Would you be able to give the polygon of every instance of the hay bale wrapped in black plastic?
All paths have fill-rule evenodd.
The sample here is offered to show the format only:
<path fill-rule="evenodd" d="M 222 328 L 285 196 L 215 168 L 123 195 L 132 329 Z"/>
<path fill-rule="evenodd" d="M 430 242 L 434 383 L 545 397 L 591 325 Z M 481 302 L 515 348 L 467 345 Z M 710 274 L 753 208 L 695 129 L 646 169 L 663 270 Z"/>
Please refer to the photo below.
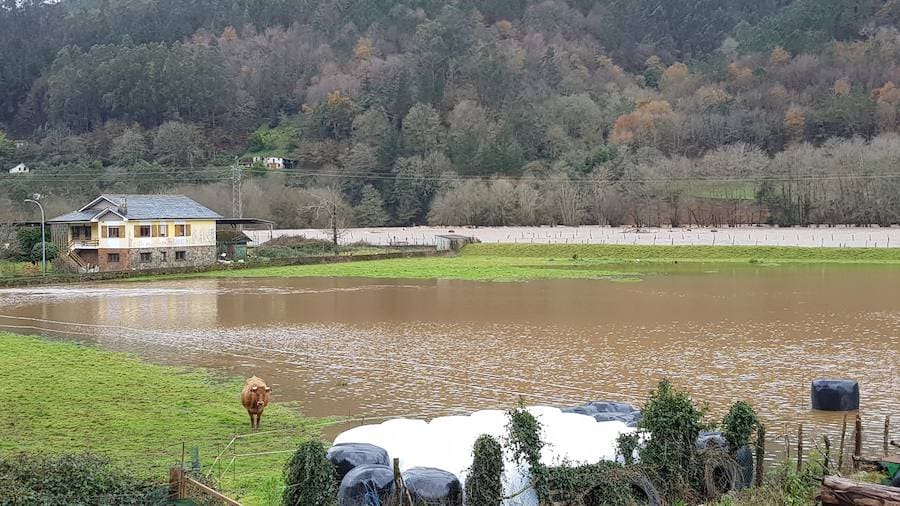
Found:
<path fill-rule="evenodd" d="M 389 456 L 386 450 L 378 446 L 365 443 L 342 443 L 333 445 L 327 452 L 327 457 L 331 463 L 335 466 L 335 477 L 337 482 L 341 482 L 346 475 L 354 468 L 363 465 L 375 465 L 390 466 Z"/>
<path fill-rule="evenodd" d="M 402 474 L 403 481 L 414 504 L 425 506 L 463 506 L 463 495 L 461 483 L 455 475 L 447 471 L 431 468 L 411 468 Z"/>
<path fill-rule="evenodd" d="M 593 401 L 586 404 L 578 406 L 562 408 L 562 412 L 575 413 L 591 416 L 598 422 L 618 421 L 624 423 L 630 427 L 635 427 L 641 416 L 640 411 L 630 404 L 610 401 Z"/>
<path fill-rule="evenodd" d="M 811 401 L 812 409 L 826 411 L 853 411 L 859 409 L 860 399 L 860 391 L 858 382 L 850 380 L 821 379 L 812 381 L 811 388 Z"/>
<path fill-rule="evenodd" d="M 392 469 L 388 466 L 364 464 L 355 467 L 345 475 L 340 485 L 338 495 L 338 506 L 370 506 L 374 504 L 383 504 L 390 495 L 394 486 L 394 477 Z"/>

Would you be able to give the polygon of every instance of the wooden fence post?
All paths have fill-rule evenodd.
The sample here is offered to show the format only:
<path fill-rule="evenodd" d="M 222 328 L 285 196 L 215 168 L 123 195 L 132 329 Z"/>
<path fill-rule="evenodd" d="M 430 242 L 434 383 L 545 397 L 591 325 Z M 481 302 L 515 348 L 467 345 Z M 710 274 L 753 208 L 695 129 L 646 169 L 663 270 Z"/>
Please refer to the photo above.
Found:
<path fill-rule="evenodd" d="M 858 471 L 860 463 L 859 460 L 862 454 L 862 437 L 863 439 L 861 417 L 857 413 L 855 421 L 854 450 L 853 461 L 852 468 L 854 472 Z"/>
<path fill-rule="evenodd" d="M 844 412 L 841 434 L 839 449 L 839 454 L 837 464 L 837 472 L 840 473 L 843 468 L 843 461 L 845 450 L 845 439 L 847 428 L 847 416 Z"/>
<path fill-rule="evenodd" d="M 830 474 L 831 462 L 830 454 L 831 450 L 831 443 L 829 438 L 827 435 L 823 435 L 824 449 L 825 447 L 824 455 L 824 459 L 823 474 Z"/>
<path fill-rule="evenodd" d="M 883 445 L 883 449 L 884 455 L 888 455 L 889 449 L 890 420 L 890 415 L 888 414 L 885 418 L 884 426 Z"/>
<path fill-rule="evenodd" d="M 399 463 L 399 458 L 393 458 L 394 489 L 399 501 L 399 506 L 403 506 L 404 500 L 404 494 L 402 476 L 400 472 Z"/>
<path fill-rule="evenodd" d="M 169 475 L 169 500 L 174 501 L 184 499 L 184 485 L 183 481 L 184 473 L 183 469 L 176 467 L 171 467 Z"/>
<path fill-rule="evenodd" d="M 761 486 L 763 482 L 764 461 L 765 449 L 765 427 L 760 423 L 757 429 L 756 454 L 755 483 L 757 487 Z"/>
<path fill-rule="evenodd" d="M 802 469 L 803 461 L 803 425 L 801 422 L 798 427 L 797 450 L 797 470 L 798 474 Z"/>

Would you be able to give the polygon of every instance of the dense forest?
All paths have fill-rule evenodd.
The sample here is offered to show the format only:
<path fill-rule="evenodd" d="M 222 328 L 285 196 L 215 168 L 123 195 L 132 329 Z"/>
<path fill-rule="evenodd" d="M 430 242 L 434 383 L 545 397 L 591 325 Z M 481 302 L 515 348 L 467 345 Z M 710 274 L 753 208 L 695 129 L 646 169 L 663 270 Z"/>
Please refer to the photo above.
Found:
<path fill-rule="evenodd" d="M 235 162 L 255 156 L 281 156 L 297 161 L 285 170 L 241 165 L 243 215 L 273 219 L 282 227 L 325 227 L 322 202 L 330 202 L 347 225 L 512 225 L 559 224 L 714 225 L 769 222 L 780 225 L 900 223 L 900 0 L 287 0 L 0 0 L 0 205 L 0 218 L 19 219 L 36 216 L 21 200 L 40 193 L 50 214 L 65 212 L 100 192 L 180 192 L 191 196 L 229 216 Z M 32 173 L 8 175 L 6 168 L 25 162 Z"/>

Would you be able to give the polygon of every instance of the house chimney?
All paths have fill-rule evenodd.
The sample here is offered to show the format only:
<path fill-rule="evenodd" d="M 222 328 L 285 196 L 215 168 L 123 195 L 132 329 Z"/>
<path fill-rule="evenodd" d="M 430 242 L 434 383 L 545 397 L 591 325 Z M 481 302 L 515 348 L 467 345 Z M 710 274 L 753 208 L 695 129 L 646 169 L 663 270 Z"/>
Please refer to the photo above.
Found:
<path fill-rule="evenodd" d="M 128 210 L 127 209 L 127 197 L 123 196 L 122 203 L 119 208 L 120 213 L 123 215 L 127 215 Z"/>

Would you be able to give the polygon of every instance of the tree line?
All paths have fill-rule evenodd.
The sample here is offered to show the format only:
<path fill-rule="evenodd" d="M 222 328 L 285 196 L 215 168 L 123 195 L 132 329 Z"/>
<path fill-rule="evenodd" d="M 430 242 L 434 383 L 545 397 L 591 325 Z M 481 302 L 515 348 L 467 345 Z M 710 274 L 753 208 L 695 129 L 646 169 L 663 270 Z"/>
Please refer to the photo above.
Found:
<path fill-rule="evenodd" d="M 900 38 L 897 3 L 877 0 L 769 0 L 760 2 L 575 0 L 413 1 L 236 0 L 224 9 L 209 0 L 111 2 L 106 0 L 0 2 L 0 129 L 0 162 L 5 167 L 24 162 L 33 168 L 31 176 L 3 177 L 0 204 L 12 216 L 29 212 L 17 203 L 36 192 L 61 210 L 100 191 L 133 192 L 179 191 L 209 196 L 212 203 L 230 202 L 228 178 L 236 158 L 276 154 L 297 162 L 279 175 L 258 166 L 246 169 L 249 188 L 258 187 L 257 202 L 245 203 L 259 216 L 290 225 L 310 224 L 304 199 L 336 191 L 348 218 L 359 224 L 713 224 L 770 222 L 781 224 L 898 222 L 890 150 L 898 130 Z"/>

